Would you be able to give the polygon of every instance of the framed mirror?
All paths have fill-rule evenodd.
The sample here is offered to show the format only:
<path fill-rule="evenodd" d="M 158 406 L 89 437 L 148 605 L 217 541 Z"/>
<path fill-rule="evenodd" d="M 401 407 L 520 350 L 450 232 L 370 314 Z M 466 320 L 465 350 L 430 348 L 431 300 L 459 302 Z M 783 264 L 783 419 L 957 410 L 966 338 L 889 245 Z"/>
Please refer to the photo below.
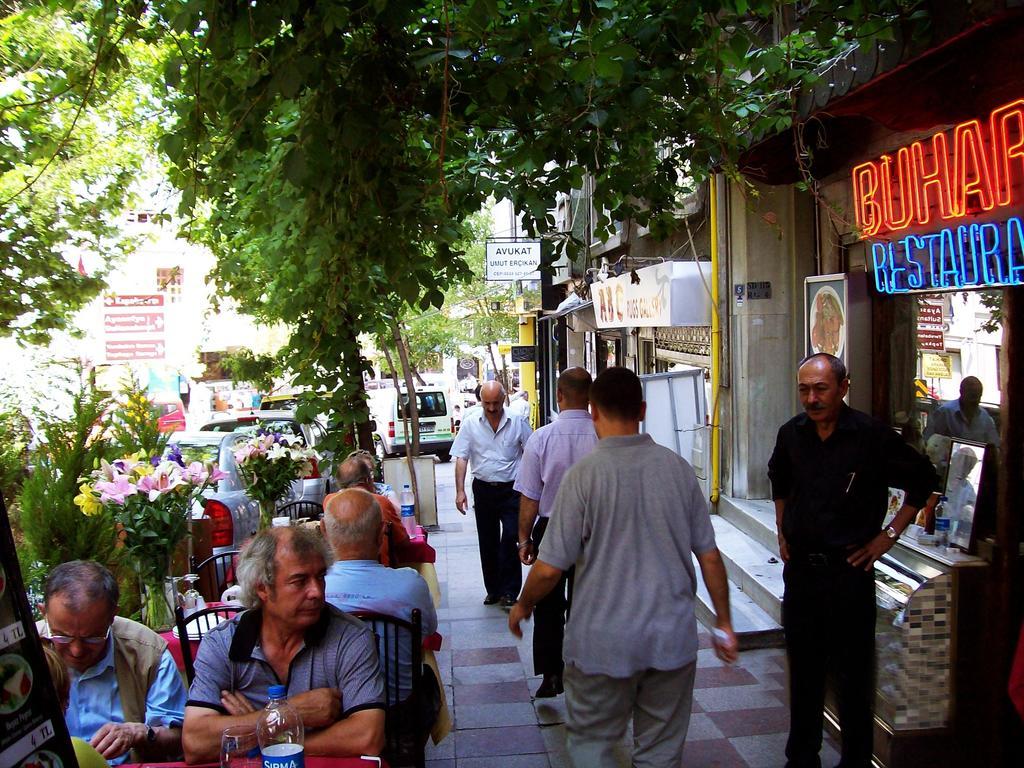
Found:
<path fill-rule="evenodd" d="M 947 498 L 946 513 L 951 519 L 950 532 L 950 546 L 956 546 L 966 552 L 973 551 L 975 540 L 975 513 L 979 496 L 985 448 L 985 444 L 955 438 L 951 438 L 944 490 L 944 494 Z"/>

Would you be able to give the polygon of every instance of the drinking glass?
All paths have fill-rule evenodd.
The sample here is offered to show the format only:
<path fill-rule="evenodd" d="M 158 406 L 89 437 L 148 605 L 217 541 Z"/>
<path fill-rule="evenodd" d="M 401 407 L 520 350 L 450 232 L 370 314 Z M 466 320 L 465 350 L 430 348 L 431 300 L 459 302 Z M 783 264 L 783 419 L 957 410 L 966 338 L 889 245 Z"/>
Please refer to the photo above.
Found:
<path fill-rule="evenodd" d="M 220 767 L 225 768 L 260 768 L 261 761 L 256 734 L 255 725 L 241 725 L 228 727 L 222 732 Z"/>
<path fill-rule="evenodd" d="M 183 609 L 186 616 L 197 610 L 205 607 L 205 602 L 200 592 L 195 589 L 195 583 L 199 580 L 199 576 L 195 574 L 187 574 L 180 579 L 186 583 L 187 588 L 182 597 L 183 601 Z"/>

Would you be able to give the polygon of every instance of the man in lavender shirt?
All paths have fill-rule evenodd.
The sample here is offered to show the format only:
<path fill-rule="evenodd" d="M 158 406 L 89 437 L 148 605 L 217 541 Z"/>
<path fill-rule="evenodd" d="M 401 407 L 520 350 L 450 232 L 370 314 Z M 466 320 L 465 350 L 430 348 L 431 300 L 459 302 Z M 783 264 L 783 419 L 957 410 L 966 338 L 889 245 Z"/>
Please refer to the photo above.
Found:
<path fill-rule="evenodd" d="M 519 557 L 523 564 L 530 565 L 534 562 L 563 476 L 569 468 L 593 449 L 598 440 L 588 408 L 591 376 L 584 368 L 574 367 L 564 371 L 557 381 L 556 396 L 559 413 L 557 420 L 536 431 L 527 441 L 514 489 L 520 492 L 519 523 Z M 535 674 L 543 675 L 543 681 L 536 694 L 537 698 L 553 697 L 563 692 L 562 679 L 563 664 L 562 650 L 566 612 L 569 604 L 566 594 L 567 581 L 571 600 L 572 568 L 562 575 L 557 586 L 537 604 L 534 613 L 533 655 Z"/>

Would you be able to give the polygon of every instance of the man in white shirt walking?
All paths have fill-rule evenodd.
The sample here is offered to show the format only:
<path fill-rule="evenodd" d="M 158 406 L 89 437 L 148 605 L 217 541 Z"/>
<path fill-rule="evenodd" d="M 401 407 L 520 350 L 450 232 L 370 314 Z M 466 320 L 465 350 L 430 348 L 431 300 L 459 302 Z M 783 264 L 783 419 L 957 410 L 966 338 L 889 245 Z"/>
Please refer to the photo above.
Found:
<path fill-rule="evenodd" d="M 519 556 L 523 564 L 532 565 L 548 524 L 555 497 L 565 472 L 594 448 L 598 440 L 588 408 L 591 376 L 584 368 L 574 367 L 563 371 L 557 382 L 556 396 L 559 412 L 557 420 L 537 430 L 527 443 L 515 488 L 520 493 Z M 544 675 L 536 694 L 536 698 L 548 698 L 562 693 L 562 650 L 566 612 L 568 607 L 566 588 L 571 582 L 571 567 L 562 577 L 554 589 L 538 602 L 534 613 L 533 656 L 535 674 Z"/>
<path fill-rule="evenodd" d="M 468 507 L 465 485 L 468 464 L 472 464 L 474 505 L 482 570 L 486 594 L 483 604 L 491 605 L 500 601 L 503 607 L 512 607 L 522 585 L 522 573 L 517 551 L 519 494 L 513 487 L 525 445 L 532 431 L 524 419 L 510 415 L 504 410 L 505 390 L 499 382 L 491 381 L 482 386 L 480 394 L 481 408 L 467 412 L 450 453 L 455 459 L 456 507 L 464 515 Z"/>

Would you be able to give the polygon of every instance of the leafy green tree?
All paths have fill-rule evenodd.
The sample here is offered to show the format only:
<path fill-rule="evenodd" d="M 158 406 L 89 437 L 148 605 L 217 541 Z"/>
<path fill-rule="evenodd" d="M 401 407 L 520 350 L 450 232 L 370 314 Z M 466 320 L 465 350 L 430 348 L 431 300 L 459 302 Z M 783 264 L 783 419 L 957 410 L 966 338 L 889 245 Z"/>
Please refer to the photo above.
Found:
<path fill-rule="evenodd" d="M 219 289 L 261 320 L 286 322 L 294 329 L 283 363 L 311 390 L 333 392 L 332 407 L 340 416 L 363 412 L 358 330 L 385 334 L 403 306 L 441 307 L 447 287 L 466 279 L 469 270 L 459 248 L 461 225 L 489 196 L 512 199 L 528 231 L 547 234 L 573 251 L 589 245 L 553 231 L 548 209 L 557 192 L 579 188 L 586 174 L 593 178 L 597 233 L 606 236 L 615 220 L 633 219 L 662 235 L 674 227 L 679 198 L 716 166 L 735 176 L 739 154 L 761 135 L 792 126 L 795 88 L 815 77 L 815 67 L 851 42 L 889 33 L 916 2 L 722 0 L 706 4 L 673 0 L 531 0 L 523 2 L 403 0 L 255 3 L 238 0 L 155 0 L 151 7 L 161 27 L 172 31 L 177 52 L 164 70 L 174 123 L 162 140 L 192 233 L 219 256 L 214 278 Z M 772 21 L 786 19 L 775 37 Z"/>
<path fill-rule="evenodd" d="M 235 352 L 224 355 L 220 361 L 221 365 L 234 381 L 247 382 L 264 392 L 270 392 L 273 388 L 275 378 L 280 377 L 282 373 L 278 356 L 273 354 L 257 354 L 245 348 Z"/>
<path fill-rule="evenodd" d="M 74 314 L 101 291 L 107 262 L 130 255 L 134 245 L 117 224 L 131 196 L 131 187 L 151 147 L 157 109 L 153 84 L 159 52 L 147 44 L 148 31 L 139 23 L 142 4 L 75 0 L 5 4 L 0 33 L 0 232 L 0 334 L 31 343 L 45 343 L 56 330 L 75 331 Z M 74 266 L 82 253 L 88 254 L 93 274 L 85 275 Z M 92 254 L 102 257 L 100 267 Z"/>
<path fill-rule="evenodd" d="M 485 242 L 492 229 L 492 219 L 488 212 L 481 211 L 470 216 L 462 223 L 463 235 L 457 244 L 468 269 L 463 279 L 446 289 L 442 306 L 421 311 L 418 307 L 405 306 L 401 311 L 400 324 L 409 348 L 410 361 L 416 373 L 440 367 L 444 358 L 456 355 L 463 346 L 484 347 L 515 338 L 517 331 L 517 320 L 513 312 L 513 298 L 512 283 L 489 283 L 485 281 Z M 377 343 L 380 348 L 389 348 L 394 345 L 389 337 L 378 337 Z M 496 310 L 492 308 L 492 303 L 501 306 Z"/>

